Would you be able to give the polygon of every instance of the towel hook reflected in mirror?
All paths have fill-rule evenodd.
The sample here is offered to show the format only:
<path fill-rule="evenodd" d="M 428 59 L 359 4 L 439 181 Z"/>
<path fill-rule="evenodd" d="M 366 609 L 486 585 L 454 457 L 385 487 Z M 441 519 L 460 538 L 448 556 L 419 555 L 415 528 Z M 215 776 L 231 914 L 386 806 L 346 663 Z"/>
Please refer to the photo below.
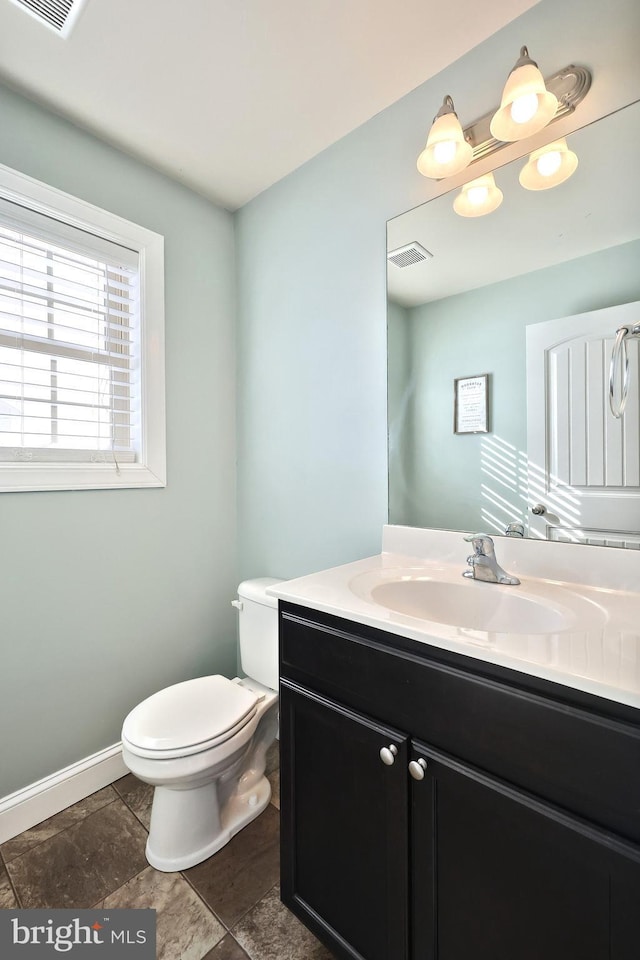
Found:
<path fill-rule="evenodd" d="M 636 324 L 631 329 L 625 326 L 619 328 L 616 332 L 616 338 L 611 355 L 609 375 L 609 402 L 612 415 L 617 419 L 621 418 L 624 412 L 628 396 L 629 382 L 629 362 L 627 348 L 627 338 L 640 338 L 640 324 Z M 622 376 L 619 401 L 616 401 L 616 381 L 619 366 Z"/>

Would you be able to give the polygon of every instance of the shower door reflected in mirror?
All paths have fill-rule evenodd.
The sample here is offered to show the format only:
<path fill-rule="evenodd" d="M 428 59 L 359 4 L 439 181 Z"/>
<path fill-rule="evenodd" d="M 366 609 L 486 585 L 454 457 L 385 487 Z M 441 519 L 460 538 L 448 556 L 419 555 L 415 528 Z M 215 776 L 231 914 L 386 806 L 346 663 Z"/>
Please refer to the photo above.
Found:
<path fill-rule="evenodd" d="M 390 523 L 503 533 L 508 523 L 520 521 L 530 536 L 639 547 L 640 495 L 636 462 L 640 430 L 637 343 L 630 344 L 630 393 L 624 416 L 617 422 L 610 413 L 607 393 L 609 352 L 615 337 L 615 324 L 599 347 L 549 352 L 531 335 L 544 324 L 640 301 L 640 192 L 635 187 L 635 142 L 640 124 L 640 106 L 636 103 L 571 135 L 568 142 L 579 158 L 578 170 L 571 179 L 552 190 L 533 192 L 521 188 L 517 178 L 526 158 L 496 170 L 496 180 L 504 193 L 504 204 L 491 215 L 471 220 L 460 218 L 452 210 L 453 194 L 442 196 L 388 223 L 388 251 L 417 240 L 433 257 L 407 269 L 388 262 L 389 492 Z M 461 435 L 453 431 L 454 380 L 489 372 L 490 433 Z M 586 508 L 598 494 L 623 504 L 623 513 L 603 526 L 588 519 Z M 534 391 L 526 368 L 534 363 L 547 379 L 546 386 Z M 532 404 L 539 404 L 545 430 L 541 440 Z M 549 397 L 572 397 L 572 413 L 564 402 L 554 409 Z M 538 431 L 535 451 L 528 446 L 530 430 Z M 611 143 L 617 143 L 615 171 L 611 171 Z M 542 352 L 537 361 L 532 355 L 534 346 Z"/>

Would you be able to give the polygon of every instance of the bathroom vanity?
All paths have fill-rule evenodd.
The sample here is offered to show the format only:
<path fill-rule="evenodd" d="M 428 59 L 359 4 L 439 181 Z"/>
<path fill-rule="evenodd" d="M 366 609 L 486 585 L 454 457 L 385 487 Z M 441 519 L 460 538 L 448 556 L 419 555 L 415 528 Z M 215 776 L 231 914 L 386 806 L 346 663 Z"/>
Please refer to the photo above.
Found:
<path fill-rule="evenodd" d="M 583 586 L 576 592 L 590 607 L 563 621 L 553 584 L 531 575 L 539 561 L 553 566 L 556 547 L 528 544 L 507 548 L 527 595 L 550 589 L 548 607 L 561 617 L 535 635 L 516 623 L 513 634 L 437 623 L 374 606 L 371 583 L 448 581 L 450 562 L 389 554 L 277 586 L 280 598 L 282 901 L 340 958 L 374 960 L 636 960 L 640 943 L 640 657 L 632 662 L 632 651 L 640 649 L 638 597 L 634 592 Z M 509 587 L 464 582 L 456 569 L 461 585 L 459 619 L 474 608 L 474 590 L 495 591 L 497 608 Z M 460 535 L 430 535 L 433 556 L 456 548 Z M 633 576 L 639 558 L 616 558 L 611 563 L 629 564 Z M 457 619 L 454 607 L 439 617 Z"/>

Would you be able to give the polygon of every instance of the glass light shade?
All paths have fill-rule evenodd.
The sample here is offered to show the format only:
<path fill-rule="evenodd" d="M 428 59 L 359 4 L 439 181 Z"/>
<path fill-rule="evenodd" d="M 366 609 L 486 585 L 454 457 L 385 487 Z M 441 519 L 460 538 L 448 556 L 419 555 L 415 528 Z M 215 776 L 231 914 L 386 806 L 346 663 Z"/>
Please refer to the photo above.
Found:
<path fill-rule="evenodd" d="M 499 110 L 495 113 L 490 123 L 491 134 L 498 140 L 505 142 L 512 142 L 529 137 L 545 127 L 555 116 L 558 106 L 557 98 L 546 89 L 543 77 L 538 68 L 532 61 L 528 60 L 520 65 L 516 64 L 505 85 Z"/>
<path fill-rule="evenodd" d="M 458 173 L 467 167 L 472 158 L 473 150 L 470 144 L 464 138 L 463 130 L 456 114 L 452 111 L 437 116 L 430 130 L 425 148 L 419 156 L 417 162 L 417 168 L 423 176 L 435 179 L 441 179 Z"/>
<path fill-rule="evenodd" d="M 479 217 L 492 212 L 499 207 L 503 199 L 503 192 L 496 186 L 493 174 L 489 173 L 469 182 L 462 187 L 461 191 L 455 199 L 453 205 L 456 213 L 465 217 Z"/>
<path fill-rule="evenodd" d="M 529 160 L 519 175 L 519 183 L 527 190 L 540 190 L 549 189 L 566 181 L 575 171 L 578 165 L 578 159 L 576 154 L 568 148 L 566 140 L 562 138 L 531 153 Z"/>

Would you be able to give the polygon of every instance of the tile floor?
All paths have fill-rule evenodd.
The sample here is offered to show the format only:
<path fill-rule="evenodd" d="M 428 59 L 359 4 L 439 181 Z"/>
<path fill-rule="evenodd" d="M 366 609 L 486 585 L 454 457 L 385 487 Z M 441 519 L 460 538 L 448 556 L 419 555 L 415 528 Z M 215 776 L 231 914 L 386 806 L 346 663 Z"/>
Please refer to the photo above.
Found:
<path fill-rule="evenodd" d="M 272 785 L 272 801 L 267 810 L 232 839 L 221 851 L 200 865 L 180 873 L 160 873 L 148 865 L 144 855 L 153 789 L 129 775 L 0 846 L 0 908 L 75 907 L 151 907 L 157 910 L 157 960 L 331 960 L 332 956 L 281 903 L 279 897 L 279 774 L 277 744 L 269 752 L 267 772 Z"/>

